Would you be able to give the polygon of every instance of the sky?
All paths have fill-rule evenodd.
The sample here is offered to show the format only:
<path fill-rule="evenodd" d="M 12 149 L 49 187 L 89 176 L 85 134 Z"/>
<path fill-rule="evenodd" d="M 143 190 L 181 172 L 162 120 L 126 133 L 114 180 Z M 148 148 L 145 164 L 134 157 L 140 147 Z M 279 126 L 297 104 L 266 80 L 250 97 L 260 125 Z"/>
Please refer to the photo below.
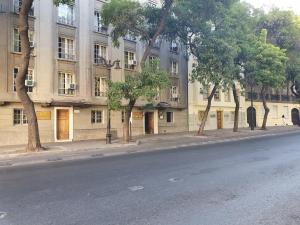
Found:
<path fill-rule="evenodd" d="M 292 10 L 296 13 L 300 15 L 300 0 L 243 0 L 249 3 L 258 8 L 260 8 L 262 7 L 267 10 L 271 8 L 273 7 L 271 6 L 275 6 L 278 8 L 283 9 L 287 9 Z"/>

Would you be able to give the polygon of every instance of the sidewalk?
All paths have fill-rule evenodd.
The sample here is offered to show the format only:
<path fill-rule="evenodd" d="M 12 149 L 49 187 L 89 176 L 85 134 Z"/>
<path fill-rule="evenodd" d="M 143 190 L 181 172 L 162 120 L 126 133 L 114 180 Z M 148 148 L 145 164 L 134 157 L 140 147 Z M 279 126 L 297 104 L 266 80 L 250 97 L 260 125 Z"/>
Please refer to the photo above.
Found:
<path fill-rule="evenodd" d="M 24 146 L 18 146 L 0 147 L 0 167 L 24 165 L 49 162 L 75 160 L 93 158 L 97 158 L 117 155 L 130 154 L 140 152 L 145 152 L 179 148 L 193 146 L 198 146 L 210 144 L 227 142 L 262 137 L 293 133 L 300 133 L 300 127 L 292 126 L 288 126 L 286 127 L 273 127 L 265 131 L 257 129 L 254 132 L 247 128 L 241 129 L 238 133 L 233 133 L 231 129 L 207 131 L 205 132 L 205 136 L 195 136 L 195 132 L 191 132 L 171 134 L 151 135 L 147 136 L 137 137 L 129 144 L 122 144 L 122 140 L 114 140 L 112 144 L 107 145 L 104 140 L 83 141 L 79 141 L 67 143 L 52 143 L 43 145 L 47 150 L 35 153 L 28 153 L 24 152 Z"/>

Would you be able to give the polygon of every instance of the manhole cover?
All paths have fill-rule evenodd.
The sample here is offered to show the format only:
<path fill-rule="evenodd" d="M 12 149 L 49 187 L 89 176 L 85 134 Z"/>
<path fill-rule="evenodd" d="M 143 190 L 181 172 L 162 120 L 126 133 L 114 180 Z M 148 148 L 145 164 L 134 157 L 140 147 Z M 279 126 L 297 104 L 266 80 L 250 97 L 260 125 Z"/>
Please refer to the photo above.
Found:
<path fill-rule="evenodd" d="M 142 190 L 145 188 L 142 186 L 134 186 L 127 188 L 132 191 L 137 191 Z"/>
<path fill-rule="evenodd" d="M 7 213 L 5 212 L 0 212 L 0 219 L 2 219 L 6 217 L 7 215 Z"/>

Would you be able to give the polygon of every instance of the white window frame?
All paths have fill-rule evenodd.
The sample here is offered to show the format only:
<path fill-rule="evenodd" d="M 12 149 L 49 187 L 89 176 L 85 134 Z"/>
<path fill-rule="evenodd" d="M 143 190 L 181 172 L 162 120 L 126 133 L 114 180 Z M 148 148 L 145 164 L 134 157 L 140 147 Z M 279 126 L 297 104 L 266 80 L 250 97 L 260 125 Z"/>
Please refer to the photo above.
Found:
<path fill-rule="evenodd" d="M 95 97 L 105 97 L 107 93 L 107 77 L 103 77 L 97 76 L 95 78 L 95 92 L 94 90 Z"/>
<path fill-rule="evenodd" d="M 220 90 L 216 90 L 215 94 L 214 95 L 214 101 L 219 102 L 221 101 L 221 94 Z M 218 96 L 218 98 L 215 97 Z"/>
<path fill-rule="evenodd" d="M 19 67 L 14 67 L 13 72 L 13 91 L 16 92 L 16 78 L 19 71 Z M 28 81 L 33 81 L 34 83 L 34 70 L 30 68 L 29 67 L 28 72 L 26 75 L 26 80 L 24 81 L 30 80 Z M 28 93 L 32 93 L 34 87 L 26 87 Z"/>
<path fill-rule="evenodd" d="M 74 96 L 76 93 L 76 87 L 74 91 L 69 88 L 70 84 L 75 84 L 75 88 L 76 86 L 76 83 L 75 74 L 71 73 L 62 72 L 58 72 L 58 94 L 61 95 Z"/>
<path fill-rule="evenodd" d="M 178 73 L 178 62 L 174 60 L 172 60 L 171 63 L 171 73 L 175 75 L 179 74 Z"/>
<path fill-rule="evenodd" d="M 94 63 L 97 64 L 102 64 L 103 62 L 101 58 L 102 57 L 107 60 L 108 58 L 108 50 L 107 46 L 99 44 L 95 43 L 97 44 L 94 44 Z"/>
<path fill-rule="evenodd" d="M 104 122 L 104 115 L 103 110 L 91 110 L 91 124 L 103 124 Z"/>
<path fill-rule="evenodd" d="M 179 99 L 178 86 L 172 86 L 170 92 L 171 97 L 170 95 L 171 102 L 172 101 L 178 102 Z"/>
<path fill-rule="evenodd" d="M 135 69 L 135 65 L 129 65 L 129 61 L 134 60 L 132 61 L 136 61 L 136 54 L 133 52 L 129 51 L 125 51 L 124 53 L 125 69 L 135 70 L 133 69 Z"/>
<path fill-rule="evenodd" d="M 70 38 L 59 36 L 58 39 L 58 58 L 61 59 L 71 60 L 75 60 L 75 40 Z"/>
<path fill-rule="evenodd" d="M 26 125 L 28 124 L 28 120 L 24 111 L 24 109 L 20 109 L 16 108 L 17 109 L 13 109 L 13 125 L 15 126 L 22 125 Z M 18 121 L 20 121 L 16 123 L 16 111 L 19 111 L 20 112 L 19 116 L 20 114 Z"/>
<path fill-rule="evenodd" d="M 96 32 L 103 33 L 107 33 L 107 27 L 103 25 L 102 18 L 101 19 L 101 14 L 100 10 L 94 10 L 94 31 Z"/>

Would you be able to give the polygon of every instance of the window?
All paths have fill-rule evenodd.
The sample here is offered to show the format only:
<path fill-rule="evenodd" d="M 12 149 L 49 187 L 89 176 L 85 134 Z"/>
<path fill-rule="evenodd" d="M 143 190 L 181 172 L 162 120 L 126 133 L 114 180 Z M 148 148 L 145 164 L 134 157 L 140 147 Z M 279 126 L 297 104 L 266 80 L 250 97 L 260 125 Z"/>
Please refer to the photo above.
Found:
<path fill-rule="evenodd" d="M 96 110 L 92 110 L 91 113 L 91 123 L 93 124 L 98 123 L 102 123 L 103 121 L 102 115 L 102 111 Z"/>
<path fill-rule="evenodd" d="M 170 51 L 173 52 L 177 53 L 178 51 L 178 45 L 176 41 L 172 41 L 170 44 Z"/>
<path fill-rule="evenodd" d="M 19 33 L 19 29 L 18 28 L 14 28 L 13 35 L 13 51 L 16 52 L 21 52 L 21 42 Z"/>
<path fill-rule="evenodd" d="M 22 0 L 14 0 L 14 11 L 15 13 L 19 13 L 21 8 L 22 2 Z M 32 5 L 32 6 L 29 12 L 29 16 L 34 16 L 34 1 Z"/>
<path fill-rule="evenodd" d="M 229 94 L 231 94 L 230 90 L 226 90 L 224 93 L 224 97 L 226 102 L 230 102 L 231 100 L 231 95 Z"/>
<path fill-rule="evenodd" d="M 216 101 L 220 101 L 220 92 L 221 91 L 217 90 L 214 95 L 214 100 Z"/>
<path fill-rule="evenodd" d="M 74 25 L 74 7 L 66 4 L 59 4 L 58 9 L 58 22 L 63 24 L 70 25 Z"/>
<path fill-rule="evenodd" d="M 19 29 L 18 28 L 14 28 L 13 33 L 13 51 L 16 52 L 21 52 L 21 40 L 19 32 Z M 30 30 L 29 30 L 28 34 L 30 47 L 33 48 L 34 46 L 34 32 Z"/>
<path fill-rule="evenodd" d="M 16 125 L 20 125 L 27 124 L 28 122 L 26 115 L 23 109 L 14 109 L 13 116 L 13 124 Z"/>
<path fill-rule="evenodd" d="M 125 68 L 128 69 L 134 70 L 136 65 L 137 65 L 136 56 L 135 58 L 135 53 L 127 51 L 125 51 Z"/>
<path fill-rule="evenodd" d="M 62 95 L 75 95 L 76 86 L 75 81 L 75 76 L 73 74 L 67 73 L 59 72 L 59 86 L 58 93 Z"/>
<path fill-rule="evenodd" d="M 167 117 L 166 115 L 167 123 L 173 123 L 174 121 L 174 119 L 173 112 L 167 112 Z"/>
<path fill-rule="evenodd" d="M 107 32 L 107 27 L 104 26 L 102 22 L 101 13 L 98 11 L 94 11 L 94 29 L 96 32 L 100 32 L 105 33 Z"/>
<path fill-rule="evenodd" d="M 177 103 L 178 99 L 178 90 L 177 86 L 172 86 L 171 89 L 171 101 L 176 101 Z"/>
<path fill-rule="evenodd" d="M 28 74 L 27 72 L 25 84 L 26 86 L 27 92 L 33 92 L 34 80 L 33 71 L 32 69 L 28 69 Z M 15 67 L 13 71 L 13 91 L 16 92 L 16 78 L 19 71 L 19 68 Z"/>
<path fill-rule="evenodd" d="M 206 88 L 201 88 L 200 90 L 200 94 L 202 94 L 203 98 L 203 100 L 207 100 L 209 95 L 209 88 L 208 87 Z"/>
<path fill-rule="evenodd" d="M 124 123 L 125 119 L 125 111 L 122 111 L 121 114 L 121 122 Z"/>
<path fill-rule="evenodd" d="M 64 59 L 73 60 L 75 59 L 74 50 L 74 41 L 72 39 L 60 37 L 58 39 L 58 56 L 60 59 Z"/>
<path fill-rule="evenodd" d="M 175 61 L 171 61 L 171 73 L 177 75 L 178 73 L 178 63 Z"/>
<path fill-rule="evenodd" d="M 95 77 L 95 96 L 100 97 L 102 97 L 106 96 L 107 86 L 107 81 L 106 77 Z"/>
<path fill-rule="evenodd" d="M 95 44 L 94 47 L 94 63 L 97 64 L 101 64 L 103 63 L 103 59 L 102 61 L 101 57 L 105 59 L 107 59 L 107 48 L 108 47 L 104 46 L 98 44 Z"/>

